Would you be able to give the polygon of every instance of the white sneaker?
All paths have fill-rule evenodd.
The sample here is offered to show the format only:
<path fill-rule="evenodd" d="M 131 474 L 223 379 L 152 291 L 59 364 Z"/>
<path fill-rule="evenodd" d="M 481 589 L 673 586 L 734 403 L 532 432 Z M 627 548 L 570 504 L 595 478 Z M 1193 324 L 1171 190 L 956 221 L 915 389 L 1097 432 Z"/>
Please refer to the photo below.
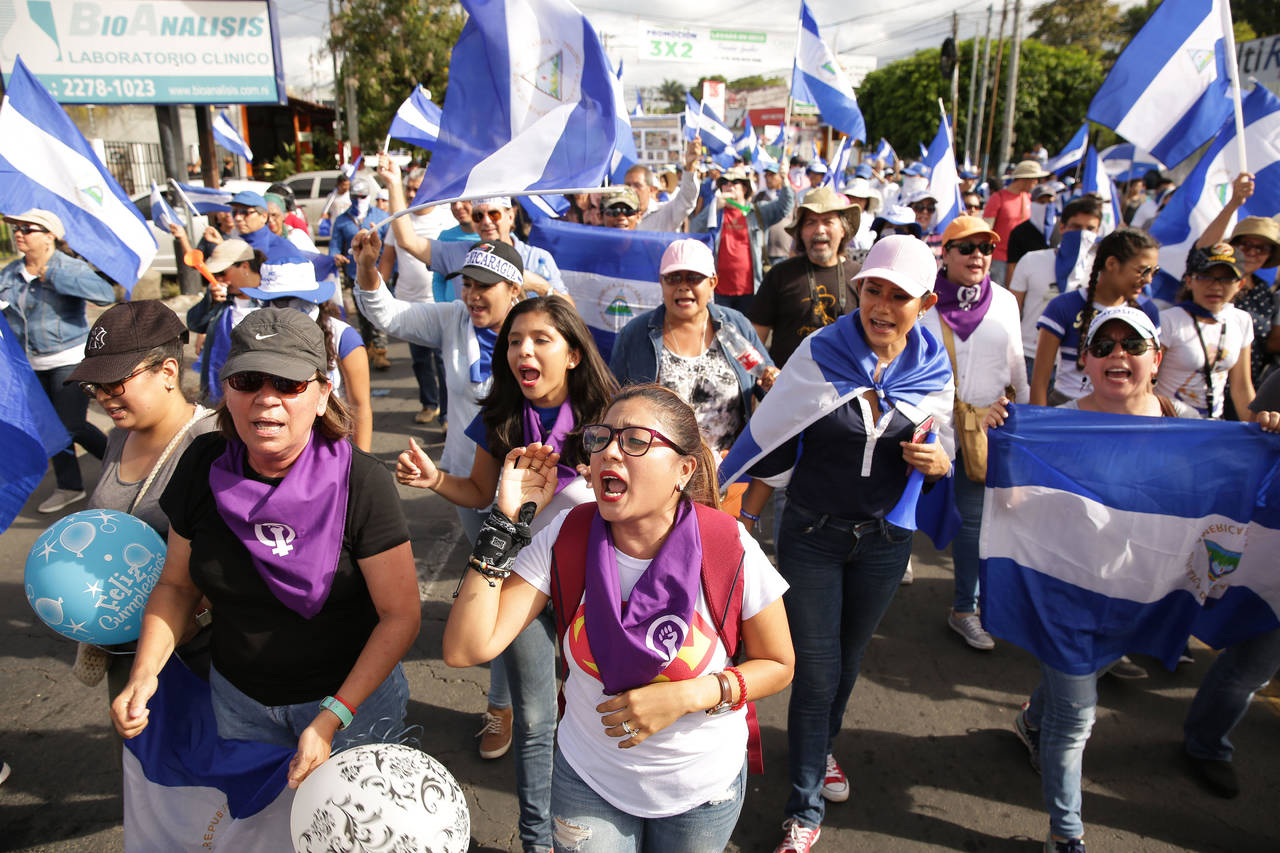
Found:
<path fill-rule="evenodd" d="M 85 498 L 87 492 L 56 488 L 50 496 L 36 508 L 38 512 L 44 514 L 49 514 L 57 512 L 72 504 Z"/>
<path fill-rule="evenodd" d="M 826 766 L 823 786 L 820 792 L 823 798 L 831 802 L 846 802 L 850 796 L 850 786 L 847 777 L 838 764 L 833 754 L 828 754 L 826 758 Z"/>
<path fill-rule="evenodd" d="M 0 785 L 10 776 L 10 767 L 6 762 L 0 761 Z"/>
<path fill-rule="evenodd" d="M 903 576 L 900 581 L 900 585 L 911 585 L 914 581 L 914 575 L 912 561 L 909 559 Z"/>
<path fill-rule="evenodd" d="M 948 618 L 949 627 L 964 638 L 966 643 L 971 647 L 980 650 L 991 650 L 995 648 L 995 642 L 991 635 L 982 628 L 981 622 L 977 613 L 968 613 L 962 614 L 951 612 Z"/>

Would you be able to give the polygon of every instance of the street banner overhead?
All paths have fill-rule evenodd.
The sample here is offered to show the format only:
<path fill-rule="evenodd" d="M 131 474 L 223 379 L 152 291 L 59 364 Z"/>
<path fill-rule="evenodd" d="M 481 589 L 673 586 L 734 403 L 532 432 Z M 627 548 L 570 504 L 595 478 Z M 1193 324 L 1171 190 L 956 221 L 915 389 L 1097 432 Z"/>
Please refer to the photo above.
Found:
<path fill-rule="evenodd" d="M 0 69 L 7 87 L 19 52 L 28 68 L 60 104 L 258 104 L 287 102 L 275 3 L 261 0 L 0 0 Z"/>

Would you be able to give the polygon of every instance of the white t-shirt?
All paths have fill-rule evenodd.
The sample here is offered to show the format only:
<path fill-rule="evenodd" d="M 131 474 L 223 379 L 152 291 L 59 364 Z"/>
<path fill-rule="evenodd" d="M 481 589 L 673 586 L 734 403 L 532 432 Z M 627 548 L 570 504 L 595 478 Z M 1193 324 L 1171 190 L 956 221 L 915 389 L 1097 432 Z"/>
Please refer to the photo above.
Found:
<path fill-rule="evenodd" d="M 1194 318 L 1183 308 L 1175 306 L 1160 312 L 1161 326 L 1161 343 L 1166 351 L 1158 373 L 1157 389 L 1159 393 L 1192 406 L 1204 417 L 1222 418 L 1228 372 L 1239 359 L 1242 349 L 1253 342 L 1253 324 L 1248 313 L 1230 305 L 1219 315 L 1220 323 L 1200 323 L 1198 338 Z M 1214 406 L 1211 415 L 1206 397 L 1204 371 L 1206 351 L 1211 364 L 1217 361 L 1212 373 Z M 1205 342 L 1202 348 L 1200 338 Z"/>
<path fill-rule="evenodd" d="M 620 750 L 617 739 L 607 735 L 596 706 L 609 700 L 598 677 L 582 666 L 592 658 L 583 622 L 583 607 L 579 604 L 561 649 L 569 671 L 564 687 L 565 712 L 558 729 L 558 746 L 573 770 L 608 803 L 629 814 L 645 818 L 671 817 L 723 795 L 739 774 L 746 756 L 747 729 L 744 710 L 711 716 L 698 712 L 685 715 L 633 748 Z M 664 675 L 679 669 L 674 679 L 698 677 L 722 670 L 729 662 L 701 593 L 686 641 Z M 751 537 L 739 524 L 739 537 L 745 553 L 742 620 L 750 619 L 782 596 L 788 586 Z M 550 595 L 551 551 L 568 511 L 561 513 L 518 554 L 513 570 L 542 593 Z M 628 595 L 651 561 L 632 558 L 615 549 L 621 595 Z"/>
<path fill-rule="evenodd" d="M 434 274 L 422 261 L 398 245 L 393 228 L 388 228 L 385 243 L 387 247 L 393 248 L 396 254 L 396 297 L 409 302 L 434 302 L 434 297 L 432 284 Z M 416 234 L 425 239 L 436 239 L 441 230 L 428 214 L 409 214 L 407 218 Z"/>
<path fill-rule="evenodd" d="M 1009 290 L 1014 293 L 1024 293 L 1021 317 L 1021 326 L 1024 354 L 1034 359 L 1039 339 L 1038 321 L 1047 306 L 1060 292 L 1055 285 L 1056 275 L 1055 265 L 1056 250 L 1051 248 L 1026 253 L 1016 266 L 1014 274 L 1009 284 Z"/>
<path fill-rule="evenodd" d="M 975 406 L 989 406 L 1004 395 L 1007 385 L 1014 388 L 1015 402 L 1028 402 L 1029 392 L 1016 301 L 1012 294 L 993 282 L 992 301 L 984 317 L 966 340 L 953 334 L 956 365 L 956 398 Z M 937 310 L 927 311 L 919 323 L 937 339 L 942 342 L 941 317 Z"/>

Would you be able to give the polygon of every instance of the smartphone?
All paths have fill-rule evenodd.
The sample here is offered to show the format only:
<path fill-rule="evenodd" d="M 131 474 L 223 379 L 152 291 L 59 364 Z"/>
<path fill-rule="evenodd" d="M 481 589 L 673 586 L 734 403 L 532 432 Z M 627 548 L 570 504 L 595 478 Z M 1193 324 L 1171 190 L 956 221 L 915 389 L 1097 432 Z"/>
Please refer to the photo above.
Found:
<path fill-rule="evenodd" d="M 929 434 L 933 428 L 934 420 L 933 416 L 929 416 L 915 428 L 911 439 L 911 443 L 922 443 L 926 441 Z"/>

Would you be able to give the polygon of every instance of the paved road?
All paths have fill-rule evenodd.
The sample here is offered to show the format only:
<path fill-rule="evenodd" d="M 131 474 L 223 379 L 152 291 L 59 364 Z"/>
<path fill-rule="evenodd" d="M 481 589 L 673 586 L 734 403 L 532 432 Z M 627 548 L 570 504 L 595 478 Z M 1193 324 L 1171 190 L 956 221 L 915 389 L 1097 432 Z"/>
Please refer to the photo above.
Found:
<path fill-rule="evenodd" d="M 835 751 L 855 785 L 851 801 L 830 807 L 817 851 L 1034 851 L 1040 849 L 1047 826 L 1037 778 L 1009 727 L 1016 709 L 1037 682 L 1037 665 L 1028 654 L 1004 642 L 992 653 L 972 652 L 944 624 L 951 593 L 950 559 L 922 539 L 914 552 L 916 583 L 902 589 L 870 648 Z M 105 687 L 85 688 L 70 675 L 73 646 L 38 624 L 21 591 L 26 550 L 49 521 L 33 510 L 53 487 L 48 477 L 0 543 L 0 754 L 14 769 L 0 790 L 0 850 L 109 853 L 123 849 L 118 746 L 109 732 Z M 1102 681 L 1099 714 L 1085 762 L 1084 814 L 1091 851 L 1280 851 L 1280 716 L 1274 699 L 1256 703 L 1237 732 L 1238 768 L 1246 791 L 1235 801 L 1220 800 L 1202 791 L 1183 772 L 1178 755 L 1181 719 L 1212 655 L 1200 649 L 1193 664 L 1167 674 L 1151 660 L 1152 678 L 1139 682 Z M 485 704 L 486 670 L 452 670 L 439 660 L 443 624 L 464 555 L 454 511 L 438 496 L 406 489 L 402 492 L 411 527 L 423 601 L 423 630 L 405 662 L 412 690 L 408 721 L 422 726 L 422 747 L 449 766 L 468 792 L 476 851 L 514 849 L 516 805 L 512 759 L 483 762 L 476 756 L 473 737 Z M 777 842 L 786 792 L 786 693 L 760 703 L 767 773 L 750 779 L 746 804 L 730 850 L 768 853 Z M 392 346 L 393 369 L 374 375 L 375 399 L 375 454 L 390 463 L 411 434 L 440 452 L 440 433 L 412 424 L 417 402 L 405 345 Z M 97 475 L 96 462 L 81 458 L 89 482 Z"/>

